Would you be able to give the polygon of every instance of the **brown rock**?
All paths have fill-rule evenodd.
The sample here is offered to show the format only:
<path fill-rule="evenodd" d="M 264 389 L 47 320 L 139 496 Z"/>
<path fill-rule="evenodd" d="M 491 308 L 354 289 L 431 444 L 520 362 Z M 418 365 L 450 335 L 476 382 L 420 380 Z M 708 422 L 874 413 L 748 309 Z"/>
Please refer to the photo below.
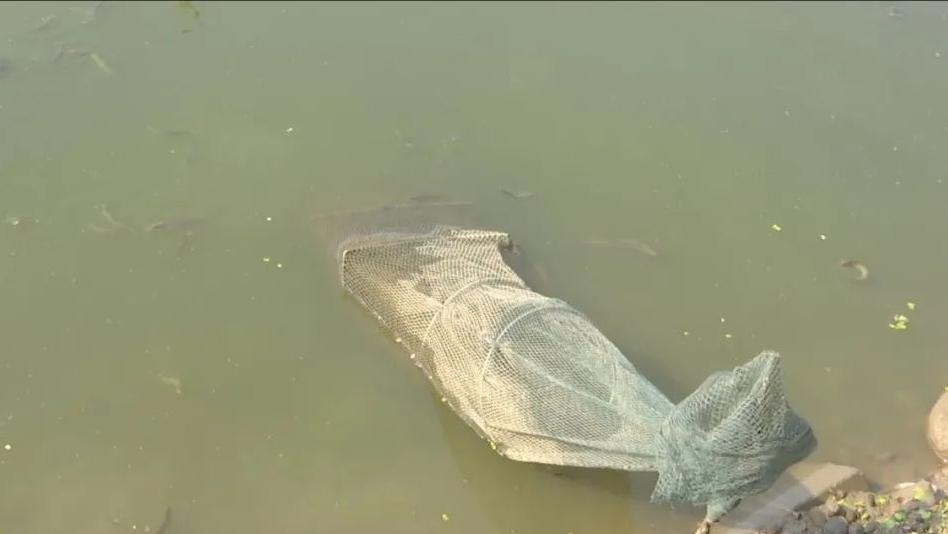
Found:
<path fill-rule="evenodd" d="M 948 462 L 948 391 L 945 391 L 937 401 L 929 414 L 927 432 L 929 442 L 936 455 L 944 462 Z"/>

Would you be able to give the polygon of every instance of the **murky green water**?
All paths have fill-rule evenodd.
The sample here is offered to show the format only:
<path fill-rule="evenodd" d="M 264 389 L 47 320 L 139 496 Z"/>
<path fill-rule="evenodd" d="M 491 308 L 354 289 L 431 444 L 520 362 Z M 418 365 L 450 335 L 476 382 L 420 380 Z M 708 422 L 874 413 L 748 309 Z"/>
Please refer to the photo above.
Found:
<path fill-rule="evenodd" d="M 712 371 L 730 368 L 769 348 L 784 353 L 790 400 L 813 424 L 821 445 L 813 458 L 857 465 L 883 484 L 912 478 L 933 464 L 922 433 L 928 406 L 948 383 L 946 282 L 948 201 L 948 4 L 911 2 L 654 4 L 198 3 L 199 19 L 172 2 L 103 4 L 89 17 L 93 3 L 1 3 L 0 16 L 0 213 L 20 218 L 0 227 L 0 441 L 0 531 L 25 534 L 155 531 L 167 506 L 174 512 L 164 534 L 211 532 L 574 533 L 677 531 L 692 527 L 701 511 L 648 505 L 654 475 L 549 470 L 500 458 L 433 398 L 428 384 L 368 315 L 341 293 L 330 256 L 314 239 L 310 215 L 435 193 L 478 202 L 485 219 L 515 235 L 548 278 L 544 290 L 581 308 L 674 400 L 682 398 Z M 587 238 L 637 238 L 652 245 L 659 257 L 580 248 Z M 210 216 L 183 244 L 181 234 L 141 230 L 162 218 Z M 865 284 L 837 264 L 861 259 L 872 273 Z M 96 206 L 104 204 L 127 230 L 96 232 L 110 226 Z M 497 187 L 537 192 L 530 199 L 507 199 Z M 886 327 L 895 312 L 910 317 L 905 332 Z"/>

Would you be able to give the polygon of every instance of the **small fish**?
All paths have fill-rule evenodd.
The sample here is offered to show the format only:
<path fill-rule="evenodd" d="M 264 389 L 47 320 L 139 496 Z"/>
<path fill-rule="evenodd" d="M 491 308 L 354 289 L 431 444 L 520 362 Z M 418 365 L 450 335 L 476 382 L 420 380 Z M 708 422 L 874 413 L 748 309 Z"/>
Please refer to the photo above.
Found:
<path fill-rule="evenodd" d="M 512 198 L 519 199 L 524 199 L 529 198 L 535 195 L 535 193 L 531 191 L 513 191 L 503 188 L 499 188 L 500 192 Z"/>
<path fill-rule="evenodd" d="M 88 25 L 94 23 L 96 19 L 97 12 L 104 2 L 100 0 L 95 2 L 91 9 L 87 11 L 85 17 L 79 23 L 83 25 Z"/>
<path fill-rule="evenodd" d="M 410 202 L 425 203 L 439 201 L 444 199 L 443 195 L 435 194 L 423 194 L 415 196 L 409 198 Z"/>
<path fill-rule="evenodd" d="M 192 217 L 190 218 L 176 218 L 163 220 L 152 223 L 144 228 L 144 232 L 150 232 L 156 230 L 161 230 L 182 231 L 189 232 L 203 225 L 207 222 L 207 218 L 203 217 Z"/>
<path fill-rule="evenodd" d="M 191 131 L 183 129 L 167 130 L 160 130 L 149 125 L 145 127 L 151 132 L 156 135 L 162 135 L 170 137 L 188 137 L 192 135 Z"/>
<path fill-rule="evenodd" d="M 172 515 L 172 511 L 171 506 L 167 507 L 161 523 L 154 532 L 156 534 L 163 534 L 171 523 Z"/>
<path fill-rule="evenodd" d="M 582 242 L 588 246 L 611 248 L 615 248 L 633 250 L 650 257 L 657 257 L 658 253 L 651 247 L 647 244 L 634 239 L 605 240 L 601 239 L 589 239 Z"/>
<path fill-rule="evenodd" d="M 99 233 L 113 233 L 117 230 L 113 227 L 107 228 L 98 225 L 94 223 L 87 223 L 85 227 L 94 232 Z"/>
<path fill-rule="evenodd" d="M 854 260 L 849 260 L 840 262 L 840 266 L 844 268 L 851 268 L 855 269 L 859 271 L 859 276 L 856 280 L 862 281 L 866 280 L 869 275 L 869 271 L 867 267 L 862 263 L 858 261 Z"/>
<path fill-rule="evenodd" d="M 56 48 L 50 61 L 50 63 L 56 63 L 62 58 L 65 53 L 65 49 L 63 48 L 62 43 L 57 43 Z"/>
<path fill-rule="evenodd" d="M 83 57 L 92 55 L 92 51 L 88 49 L 80 48 L 69 48 L 65 50 L 65 54 Z"/>
<path fill-rule="evenodd" d="M 8 72 L 10 68 L 8 64 L 4 59 L 0 58 L 0 77 L 2 77 Z"/>
<path fill-rule="evenodd" d="M 39 23 L 33 27 L 32 31 L 37 32 L 44 30 L 49 27 L 56 15 L 52 14 L 41 18 Z"/>
<path fill-rule="evenodd" d="M 89 54 L 90 59 L 94 62 L 99 69 L 108 75 L 112 75 L 113 72 L 110 66 L 99 56 L 93 52 Z"/>

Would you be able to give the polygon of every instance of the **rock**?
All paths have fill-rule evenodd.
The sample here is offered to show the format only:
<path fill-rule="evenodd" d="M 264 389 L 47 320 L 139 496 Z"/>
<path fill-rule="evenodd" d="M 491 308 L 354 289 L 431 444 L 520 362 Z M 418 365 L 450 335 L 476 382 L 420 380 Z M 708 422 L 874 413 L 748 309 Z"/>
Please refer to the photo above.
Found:
<path fill-rule="evenodd" d="M 817 527 L 822 528 L 827 521 L 827 518 L 824 511 L 819 508 L 812 508 L 808 513 L 809 518 L 811 523 Z"/>
<path fill-rule="evenodd" d="M 823 534 L 848 534 L 849 530 L 849 525 L 844 518 L 836 516 L 829 518 L 823 526 Z"/>
<path fill-rule="evenodd" d="M 927 431 L 928 438 L 930 445 L 937 456 L 944 462 L 948 462 L 948 391 L 945 391 L 934 405 L 929 415 Z"/>
<path fill-rule="evenodd" d="M 912 500 L 916 492 L 916 485 L 913 483 L 900 483 L 891 491 L 889 501 L 896 501 L 900 503 L 907 503 Z"/>
<path fill-rule="evenodd" d="M 848 534 L 865 534 L 865 531 L 863 526 L 857 523 L 854 523 L 849 525 L 849 527 Z"/>
<path fill-rule="evenodd" d="M 872 534 L 876 532 L 879 526 L 876 520 L 869 520 L 863 527 L 864 532 L 867 534 Z"/>
<path fill-rule="evenodd" d="M 808 525 L 804 520 L 796 519 L 791 519 L 786 522 L 780 530 L 781 534 L 804 534 L 807 530 Z"/>

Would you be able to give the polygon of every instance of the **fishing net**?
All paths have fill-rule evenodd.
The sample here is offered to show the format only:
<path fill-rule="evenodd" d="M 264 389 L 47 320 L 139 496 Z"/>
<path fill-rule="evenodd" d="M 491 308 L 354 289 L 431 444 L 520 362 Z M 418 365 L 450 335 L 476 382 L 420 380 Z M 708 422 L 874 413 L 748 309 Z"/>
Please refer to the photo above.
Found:
<path fill-rule="evenodd" d="M 453 411 L 502 455 L 516 461 L 660 473 L 652 501 L 707 505 L 709 520 L 717 520 L 742 498 L 765 490 L 790 465 L 808 456 L 817 443 L 808 423 L 792 410 L 782 391 L 780 355 L 767 351 L 731 371 L 715 373 L 681 403 L 675 404 L 645 378 L 587 317 L 566 302 L 532 291 L 503 258 L 517 249 L 508 233 L 438 223 L 420 216 L 431 208 L 407 205 L 382 210 L 382 217 L 364 217 L 366 212 L 347 212 L 340 227 L 350 229 L 335 240 L 342 285 L 390 331 Z"/>

